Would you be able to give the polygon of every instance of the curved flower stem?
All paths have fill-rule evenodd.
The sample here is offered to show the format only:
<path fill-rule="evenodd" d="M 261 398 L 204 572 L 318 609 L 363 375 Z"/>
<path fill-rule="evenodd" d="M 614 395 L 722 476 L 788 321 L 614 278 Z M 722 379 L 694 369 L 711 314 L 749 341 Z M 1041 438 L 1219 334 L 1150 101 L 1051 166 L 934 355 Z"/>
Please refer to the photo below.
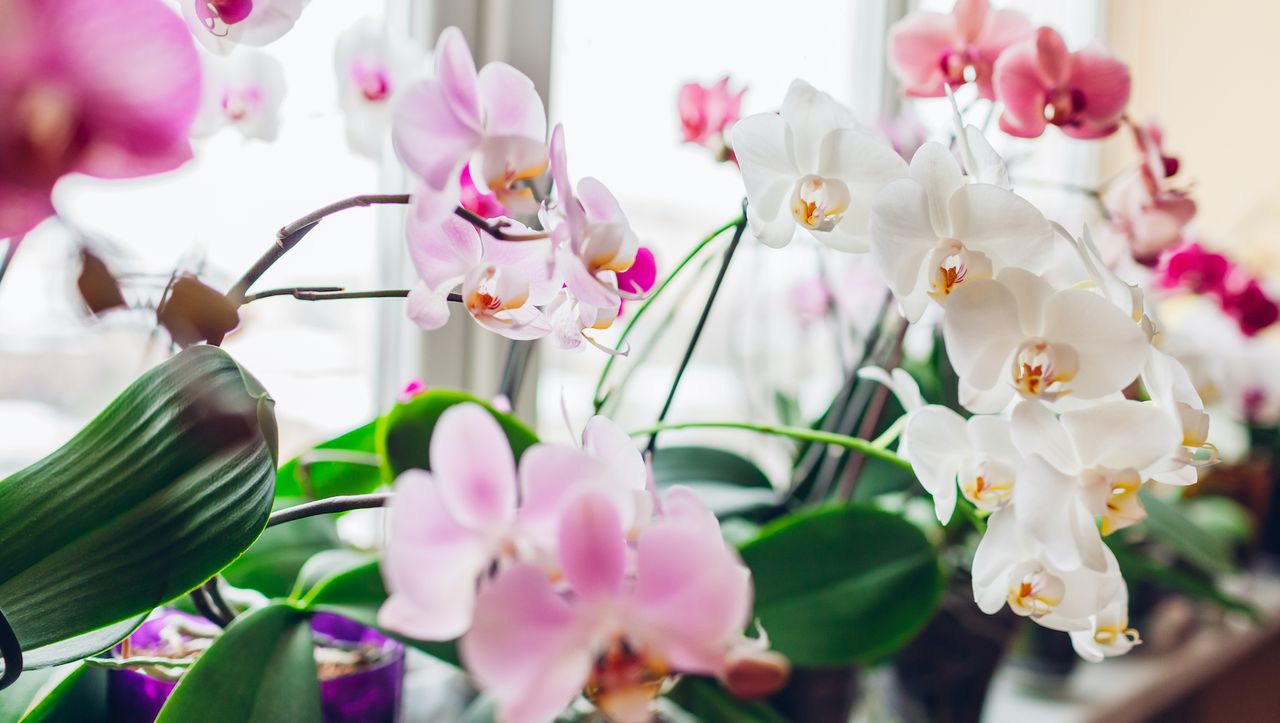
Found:
<path fill-rule="evenodd" d="M 350 292 L 342 291 L 343 287 L 296 287 L 275 289 L 246 296 L 242 302 L 246 304 L 259 299 L 282 296 L 289 296 L 296 299 L 306 301 L 316 301 L 371 298 L 406 298 L 411 291 L 407 289 L 396 289 Z M 456 293 L 450 293 L 446 299 L 451 302 L 462 303 L 462 296 Z"/>
<path fill-rule="evenodd" d="M 277 233 L 277 238 L 283 240 L 305 228 L 313 226 L 326 217 L 347 209 L 358 207 L 366 207 L 372 205 L 407 205 L 411 200 L 411 196 L 407 194 L 364 194 L 337 201 L 314 211 L 282 227 Z"/>
<path fill-rule="evenodd" d="M 707 428 L 734 429 L 755 432 L 815 443 L 838 446 L 886 461 L 908 470 L 912 469 L 910 462 L 891 451 L 878 446 L 873 442 L 855 437 L 802 427 L 796 427 L 732 421 L 728 422 L 692 422 L 660 423 L 651 427 L 630 432 L 631 436 L 651 435 L 661 431 L 684 429 Z"/>
<path fill-rule="evenodd" d="M 624 348 L 626 340 L 637 323 L 646 313 L 652 305 L 688 264 L 704 250 L 713 241 L 726 231 L 737 226 L 745 221 L 745 216 L 740 216 L 715 230 L 702 239 L 672 270 L 660 283 L 629 319 L 620 336 L 616 347 L 618 351 Z M 594 411 L 599 412 L 611 393 L 602 395 L 602 391 L 618 355 L 609 355 L 598 380 L 593 395 Z"/>
<path fill-rule="evenodd" d="M 3 656 L 4 668 L 3 673 L 0 677 L 0 690 L 7 688 L 15 682 L 22 673 L 24 663 L 22 646 L 6 616 L 0 610 L 0 652 Z"/>
<path fill-rule="evenodd" d="M 216 613 L 217 617 L 212 619 L 224 628 L 236 618 L 237 614 L 233 608 L 224 600 L 218 585 L 218 577 L 216 576 L 205 583 L 202 588 L 210 604 L 212 611 Z"/>
<path fill-rule="evenodd" d="M 230 623 L 230 619 L 224 619 L 222 613 L 212 602 L 210 598 L 206 587 L 202 585 L 196 588 L 188 594 L 196 610 L 201 616 L 214 623 L 219 627 L 224 628 Z"/>
<path fill-rule="evenodd" d="M 267 523 L 268 528 L 291 521 L 321 515 L 339 513 L 359 509 L 368 509 L 382 507 L 394 497 L 394 493 L 375 493 L 362 495 L 336 496 L 279 510 L 271 514 Z"/>
<path fill-rule="evenodd" d="M 527 234 L 518 234 L 508 233 L 503 230 L 508 224 L 504 221 L 493 222 L 461 206 L 457 206 L 454 211 L 455 215 L 465 220 L 480 230 L 499 240 L 516 242 L 544 240 L 550 236 L 545 230 Z"/>
<path fill-rule="evenodd" d="M 728 269 L 737 248 L 746 229 L 745 204 L 744 200 L 743 213 L 735 227 L 735 232 L 725 253 L 720 267 L 698 321 L 694 329 L 679 365 L 666 398 L 657 419 L 658 426 L 663 423 L 673 403 L 683 376 L 690 362 Z M 656 448 L 657 435 L 656 431 L 649 439 L 646 449 L 651 457 Z"/>

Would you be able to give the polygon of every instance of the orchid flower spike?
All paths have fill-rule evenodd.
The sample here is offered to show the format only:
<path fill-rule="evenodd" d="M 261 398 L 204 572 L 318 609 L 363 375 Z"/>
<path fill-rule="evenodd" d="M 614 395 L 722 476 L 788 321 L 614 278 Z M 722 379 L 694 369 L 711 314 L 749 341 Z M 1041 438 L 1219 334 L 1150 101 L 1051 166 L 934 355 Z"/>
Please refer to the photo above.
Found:
<path fill-rule="evenodd" d="M 911 414 L 904 436 L 909 436 L 913 444 L 903 454 L 910 462 L 923 487 L 932 496 L 938 521 L 945 525 L 951 518 L 957 502 L 957 483 L 963 496 L 981 510 L 993 512 L 1004 507 L 1012 497 L 1021 456 L 1013 445 L 1009 420 L 1001 416 L 975 415 L 966 420 L 951 409 L 938 405 L 928 405 Z"/>
<path fill-rule="evenodd" d="M 239 44 L 261 47 L 277 40 L 289 31 L 297 21 L 310 0 L 181 0 L 182 11 L 192 34 L 206 49 L 221 55 L 230 54 Z"/>
<path fill-rule="evenodd" d="M 442 31 L 436 46 L 436 75 L 410 84 L 393 112 L 392 133 L 396 154 L 423 183 L 414 200 L 414 211 L 424 222 L 439 221 L 452 212 L 460 200 L 460 173 L 468 165 L 471 179 L 481 192 L 493 192 L 512 215 L 534 215 L 540 205 L 527 183 L 542 175 L 548 164 L 545 109 L 531 80 L 508 64 L 497 62 L 487 64 L 478 73 L 462 32 L 452 26 Z"/>
<path fill-rule="evenodd" d="M 551 301 L 560 284 L 548 262 L 551 252 L 549 240 L 512 242 L 500 241 L 454 215 L 434 223 L 426 223 L 411 214 L 406 224 L 409 253 L 421 279 L 410 292 L 406 308 L 409 318 L 426 330 L 442 328 L 450 316 L 448 295 L 461 285 L 463 304 L 474 320 L 487 329 L 511 339 L 522 340 L 539 338 L 552 332 L 546 315 L 537 307 Z M 516 231 L 527 230 L 515 222 L 509 223 Z"/>
<path fill-rule="evenodd" d="M 188 132 L 200 104 L 201 69 L 198 54 L 181 20 L 161 0 L 58 0 L 0 0 L 0 34 L 5 38 L 0 51 L 0 97 L 4 108 L 0 131 L 0 239 L 21 237 L 54 212 L 50 195 L 57 179 L 75 171 L 102 178 L 131 178 L 172 170 L 192 158 Z"/>
<path fill-rule="evenodd" d="M 889 30 L 889 67 L 911 96 L 940 98 L 948 87 L 956 87 L 969 82 L 976 82 L 980 97 L 993 101 L 996 96 L 992 85 L 993 69 L 998 57 L 1009 47 L 1030 37 L 1033 31 L 1030 22 L 1022 13 L 1007 9 L 992 11 L 987 0 L 957 0 L 950 15 L 933 12 L 916 12 L 895 23 Z"/>
<path fill-rule="evenodd" d="M 278 137 L 280 123 L 279 112 L 286 90 L 283 66 L 278 59 L 262 51 L 248 49 L 225 58 L 205 54 L 204 98 L 201 111 L 192 128 L 192 135 L 198 137 L 210 136 L 224 128 L 232 128 L 246 138 L 272 142 Z"/>
<path fill-rule="evenodd" d="M 794 80 L 785 96 L 780 114 L 762 113 L 741 120 L 732 131 L 732 145 L 742 171 L 748 199 L 747 215 L 752 234 L 771 247 L 779 248 L 788 245 L 797 231 L 804 230 L 823 243 L 838 250 L 861 252 L 869 248 L 867 227 L 872 199 L 882 187 L 906 175 L 905 163 L 879 133 L 856 122 L 851 111 L 802 80 Z"/>

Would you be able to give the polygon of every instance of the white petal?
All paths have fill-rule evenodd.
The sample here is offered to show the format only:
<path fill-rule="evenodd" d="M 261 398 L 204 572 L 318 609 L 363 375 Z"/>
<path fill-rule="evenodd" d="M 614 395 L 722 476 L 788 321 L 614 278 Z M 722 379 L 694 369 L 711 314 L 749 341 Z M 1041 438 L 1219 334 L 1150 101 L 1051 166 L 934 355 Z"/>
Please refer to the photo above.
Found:
<path fill-rule="evenodd" d="M 1015 406 L 1011 415 L 1011 435 L 1014 446 L 1022 456 L 1037 455 L 1063 473 L 1074 474 L 1080 471 L 1081 467 L 1069 434 L 1056 415 L 1041 402 L 1033 400 L 1023 400 Z"/>
<path fill-rule="evenodd" d="M 957 474 L 965 458 L 973 454 L 965 428 L 965 421 L 960 415 L 946 407 L 931 405 L 920 409 L 912 415 L 906 431 L 912 441 L 908 454 L 914 470 L 922 485 L 933 497 L 936 515 L 941 523 L 946 524 L 953 514 L 957 496 Z"/>
<path fill-rule="evenodd" d="M 960 285 L 950 296 L 943 324 L 946 349 L 952 365 L 963 380 L 979 391 L 993 388 L 1008 375 L 1008 364 L 1014 350 L 1025 339 L 1018 322 L 1018 307 L 1014 296 L 1004 284 L 990 280 L 974 280 Z"/>
<path fill-rule="evenodd" d="M 911 160 L 909 175 L 925 189 L 929 202 L 929 218 L 936 236 L 944 238 L 954 237 L 948 206 L 951 196 L 963 186 L 963 179 L 959 165 L 948 148 L 937 142 L 927 142 L 918 149 Z"/>
<path fill-rule="evenodd" d="M 966 248 L 984 253 L 1000 268 L 1011 266 L 1037 271 L 1043 269 L 1053 256 L 1051 227 L 1040 212 L 1032 204 L 1008 190 L 987 184 L 971 184 L 959 190 L 950 197 L 948 208 L 954 234 Z"/>
<path fill-rule="evenodd" d="M 1135 380 L 1144 367 L 1150 347 L 1147 337 L 1128 315 L 1097 294 L 1083 289 L 1067 289 L 1054 295 L 1045 306 L 1044 335 L 1049 341 L 1070 344 L 1078 355 L 1079 371 L 1070 384 L 1072 393 L 1084 399 L 1096 398 L 1122 389 Z"/>
<path fill-rule="evenodd" d="M 763 221 L 773 221 L 777 216 L 799 175 L 787 146 L 788 131 L 786 123 L 781 116 L 773 113 L 764 113 L 747 117 L 738 122 L 731 131 L 732 145 L 741 170 L 749 205 Z"/>
<path fill-rule="evenodd" d="M 781 115 L 791 132 L 792 157 L 795 167 L 805 174 L 818 169 L 820 145 L 828 134 L 836 129 L 857 127 L 857 122 L 851 111 L 834 100 L 830 95 L 815 88 L 803 80 L 796 79 L 791 84 L 783 101 Z"/>
<path fill-rule="evenodd" d="M 1062 425 L 1071 437 L 1083 467 L 1100 467 L 1112 470 L 1143 469 L 1169 454 L 1178 446 L 1181 436 L 1171 417 L 1151 403 L 1124 400 L 1102 403 L 1087 409 L 1062 413 L 1061 418 Z"/>
<path fill-rule="evenodd" d="M 896 296 L 901 299 L 913 292 L 921 275 L 921 268 L 927 256 L 938 243 L 938 237 L 929 221 L 929 200 L 925 188 L 914 179 L 902 179 L 889 184 L 878 193 L 872 206 L 869 227 L 871 259 Z"/>

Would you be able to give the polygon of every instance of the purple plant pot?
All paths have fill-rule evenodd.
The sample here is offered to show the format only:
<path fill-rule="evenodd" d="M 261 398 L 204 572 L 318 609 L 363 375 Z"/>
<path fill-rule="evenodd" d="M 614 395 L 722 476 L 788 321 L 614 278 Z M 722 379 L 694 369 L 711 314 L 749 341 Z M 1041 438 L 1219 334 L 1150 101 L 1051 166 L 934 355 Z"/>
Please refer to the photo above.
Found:
<path fill-rule="evenodd" d="M 321 682 L 323 723 L 396 723 L 399 717 L 405 668 L 405 653 L 402 645 L 373 629 L 339 616 L 319 612 L 312 619 L 312 632 L 341 642 L 380 645 L 388 654 L 381 662 L 353 673 Z M 155 678 L 135 669 L 108 670 L 108 697 L 109 723 L 153 723 L 177 683 Z M 177 611 L 172 611 L 142 624 L 129 640 L 135 648 L 154 648 L 160 645 L 160 632 L 172 617 L 181 617 L 207 624 L 207 620 Z"/>

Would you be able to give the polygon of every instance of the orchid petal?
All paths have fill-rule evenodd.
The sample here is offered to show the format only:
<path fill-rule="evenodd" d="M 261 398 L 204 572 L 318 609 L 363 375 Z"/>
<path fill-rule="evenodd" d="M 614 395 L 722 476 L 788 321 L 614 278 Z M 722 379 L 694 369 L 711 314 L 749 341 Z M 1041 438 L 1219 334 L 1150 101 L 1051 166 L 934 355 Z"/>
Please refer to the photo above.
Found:
<path fill-rule="evenodd" d="M 626 549 L 625 534 L 617 508 L 609 498 L 595 491 L 584 491 L 566 504 L 562 512 L 558 536 L 559 557 L 564 576 L 570 587 L 583 598 L 591 600 L 616 597 L 621 591 L 626 570 Z"/>
<path fill-rule="evenodd" d="M 484 111 L 484 128 L 486 134 L 497 136 L 517 136 L 532 139 L 543 145 L 546 139 L 546 117 L 543 104 L 532 81 L 520 71 L 505 63 L 495 62 L 488 64 L 479 71 L 477 82 L 479 102 Z"/>
<path fill-rule="evenodd" d="M 511 522 L 515 516 L 517 488 L 515 463 L 507 437 L 493 415 L 475 403 L 462 403 L 449 408 L 440 416 L 430 440 L 430 458 L 432 471 L 439 487 L 441 499 L 459 523 L 477 530 L 487 530 Z"/>

